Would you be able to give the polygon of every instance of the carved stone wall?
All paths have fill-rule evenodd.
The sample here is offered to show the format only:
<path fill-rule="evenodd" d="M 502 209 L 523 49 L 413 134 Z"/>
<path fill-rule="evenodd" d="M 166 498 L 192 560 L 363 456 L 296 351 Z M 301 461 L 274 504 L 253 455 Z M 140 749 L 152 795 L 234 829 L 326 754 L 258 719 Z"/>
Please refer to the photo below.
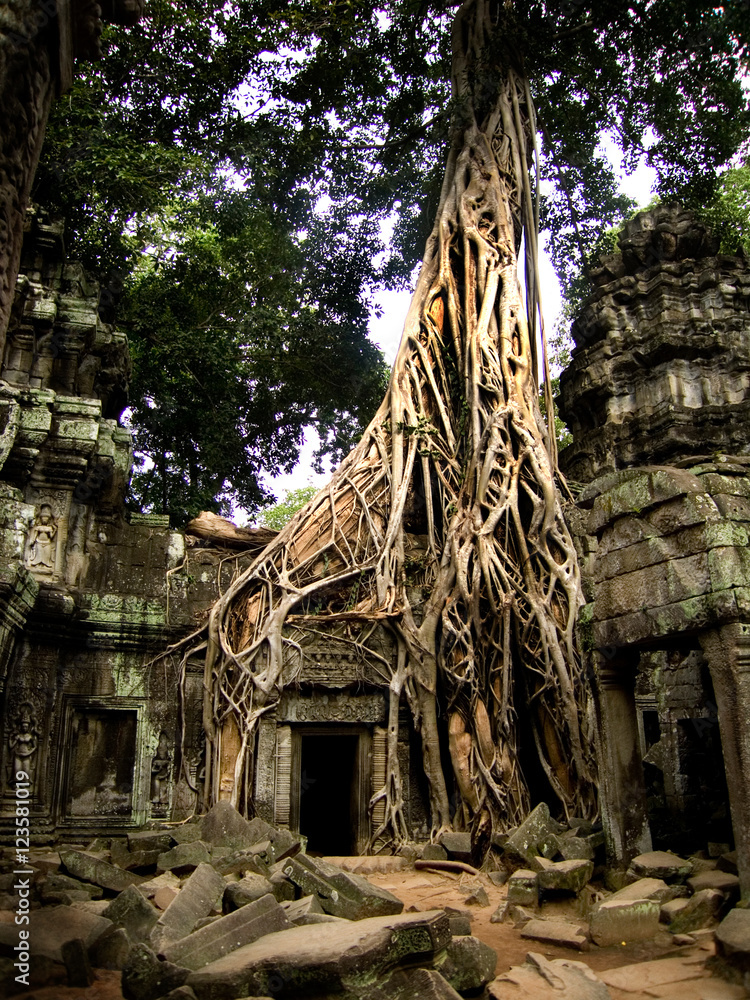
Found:
<path fill-rule="evenodd" d="M 580 619 L 580 633 L 597 686 L 603 812 L 610 854 L 623 863 L 656 840 L 659 847 L 706 849 L 689 838 L 728 842 L 734 833 L 742 890 L 750 892 L 750 707 L 745 636 L 750 630 L 750 271 L 743 256 L 718 256 L 713 238 L 679 207 L 661 207 L 640 215 L 624 229 L 619 254 L 604 261 L 597 277 L 599 287 L 573 328 L 577 344 L 572 363 L 561 379 L 562 410 L 575 438 L 560 458 L 566 472 L 584 486 L 570 517 L 579 545 L 586 603 Z M 697 802 L 704 802 L 699 822 L 695 819 Z"/>

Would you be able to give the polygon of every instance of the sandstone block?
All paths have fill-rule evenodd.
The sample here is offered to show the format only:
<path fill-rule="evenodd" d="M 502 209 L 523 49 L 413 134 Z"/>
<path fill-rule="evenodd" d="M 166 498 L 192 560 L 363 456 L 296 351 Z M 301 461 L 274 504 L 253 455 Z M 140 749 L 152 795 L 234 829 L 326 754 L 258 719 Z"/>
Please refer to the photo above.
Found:
<path fill-rule="evenodd" d="M 549 891 L 566 892 L 576 894 L 582 890 L 591 878 L 593 874 L 593 861 L 581 859 L 572 859 L 550 864 L 537 874 L 537 881 L 540 891 Z"/>
<path fill-rule="evenodd" d="M 159 951 L 168 944 L 184 937 L 191 932 L 197 920 L 208 915 L 219 904 L 225 888 L 224 879 L 213 870 L 210 865 L 201 864 L 188 878 L 177 896 L 159 918 L 151 933 L 152 946 Z"/>
<path fill-rule="evenodd" d="M 188 970 L 160 960 L 145 944 L 140 943 L 133 947 L 122 973 L 122 994 L 125 1000 L 159 1000 L 171 991 L 183 985 L 189 973 Z"/>
<path fill-rule="evenodd" d="M 155 830 L 146 830 L 127 834 L 128 849 L 132 852 L 145 851 L 149 852 L 154 851 L 161 853 L 168 851 L 171 847 L 173 843 L 173 838 L 171 832 Z"/>
<path fill-rule="evenodd" d="M 267 895 L 193 932 L 186 937 L 164 948 L 163 954 L 167 961 L 191 970 L 196 970 L 245 945 L 249 944 L 265 935 L 290 928 L 292 924 L 287 914 L 271 895 Z"/>
<path fill-rule="evenodd" d="M 61 950 L 61 956 L 67 972 L 69 986 L 87 988 L 94 982 L 95 978 L 84 941 L 79 938 L 73 938 L 63 943 Z"/>
<path fill-rule="evenodd" d="M 103 934 L 89 947 L 88 952 L 91 963 L 94 967 L 111 970 L 122 970 L 128 959 L 132 945 L 127 933 L 122 927 L 112 927 Z"/>
<path fill-rule="evenodd" d="M 745 971 L 750 971 L 750 909 L 739 909 L 735 908 L 729 912 L 721 922 L 715 933 L 716 935 L 717 949 L 720 954 Z"/>
<path fill-rule="evenodd" d="M 588 950 L 589 943 L 584 924 L 579 924 L 560 919 L 535 919 L 527 922 L 521 929 L 521 936 L 564 947 L 568 947 L 583 951 Z"/>
<path fill-rule="evenodd" d="M 548 805 L 540 803 L 518 827 L 509 834 L 504 846 L 505 855 L 512 864 L 530 868 L 530 863 L 535 856 L 540 855 L 546 858 L 552 858 L 557 850 L 555 835 L 562 832 L 562 827 L 551 818 Z"/>
<path fill-rule="evenodd" d="M 170 835 L 172 839 L 176 844 L 189 843 L 201 839 L 201 831 L 202 825 L 200 820 L 195 820 L 170 829 Z"/>
<path fill-rule="evenodd" d="M 420 856 L 421 860 L 448 860 L 448 855 L 447 850 L 440 844 L 425 844 L 422 849 Z"/>
<path fill-rule="evenodd" d="M 376 982 L 400 964 L 427 964 L 451 941 L 448 917 L 443 911 L 429 911 L 424 913 L 367 918 L 359 921 L 298 927 L 265 936 L 190 974 L 187 981 L 200 1000 L 214 1000 L 272 993 L 279 1000 L 297 1000 L 304 994 L 344 993 L 352 983 L 361 982 L 362 969 L 366 968 L 369 981 Z"/>
<path fill-rule="evenodd" d="M 216 871 L 223 875 L 255 873 L 269 878 L 269 866 L 258 855 L 248 851 L 229 852 L 229 854 L 217 859 L 212 852 L 211 862 Z"/>
<path fill-rule="evenodd" d="M 112 927 L 111 921 L 100 916 L 76 908 L 62 905 L 30 911 L 28 923 L 30 952 L 32 956 L 43 956 L 58 962 L 62 961 L 62 945 L 67 941 L 80 938 L 88 948 L 99 936 Z M 18 927 L 13 923 L 0 922 L 0 945 L 12 948 L 18 944 Z"/>
<path fill-rule="evenodd" d="M 670 924 L 677 916 L 688 904 L 688 899 L 683 897 L 679 897 L 667 901 L 661 905 L 660 912 L 660 922 Z"/>
<path fill-rule="evenodd" d="M 451 832 L 444 833 L 440 839 L 441 844 L 447 852 L 449 858 L 471 864 L 472 856 L 472 851 L 471 834 L 468 832 Z"/>
<path fill-rule="evenodd" d="M 140 876 L 128 872 L 86 853 L 73 850 L 61 849 L 60 854 L 61 863 L 71 875 L 83 881 L 93 883 L 103 888 L 118 892 L 125 890 L 130 885 L 136 885 L 146 880 Z"/>
<path fill-rule="evenodd" d="M 689 878 L 687 884 L 693 892 L 697 893 L 705 889 L 712 889 L 720 891 L 729 897 L 738 897 L 740 889 L 738 875 L 718 870 L 712 871 L 704 871 Z"/>
<path fill-rule="evenodd" d="M 637 877 L 661 879 L 667 883 L 684 882 L 692 873 L 692 863 L 669 852 L 659 851 L 652 851 L 640 855 L 634 858 L 631 863 L 631 869 Z"/>
<path fill-rule="evenodd" d="M 626 886 L 614 893 L 610 899 L 624 901 L 643 899 L 650 899 L 662 903 L 674 898 L 674 891 L 662 879 L 650 878 L 642 878 Z"/>
<path fill-rule="evenodd" d="M 446 950 L 446 958 L 436 961 L 436 968 L 451 986 L 459 993 L 479 991 L 493 978 L 497 961 L 497 952 L 474 936 L 460 936 L 451 941 Z"/>
<path fill-rule="evenodd" d="M 318 897 L 314 895 L 309 895 L 297 900 L 283 901 L 281 905 L 289 921 L 295 924 L 304 923 L 303 918 L 311 914 L 322 914 L 323 910 Z"/>
<path fill-rule="evenodd" d="M 222 909 L 225 914 L 244 906 L 268 894 L 273 894 L 273 887 L 269 880 L 259 875 L 252 874 L 235 883 L 229 883 L 223 892 Z"/>
<path fill-rule="evenodd" d="M 660 904 L 653 900 L 623 900 L 609 899 L 599 904 L 590 915 L 589 927 L 592 940 L 601 946 L 651 939 L 658 933 Z"/>
<path fill-rule="evenodd" d="M 114 926 L 124 928 L 132 942 L 147 941 L 152 930 L 159 918 L 159 913 L 138 890 L 135 886 L 130 886 L 115 898 L 103 913 L 104 917 L 112 921 Z"/>
<path fill-rule="evenodd" d="M 284 876 L 282 872 L 275 872 L 269 876 L 269 882 L 272 888 L 273 894 L 278 901 L 291 900 L 295 899 L 296 893 L 295 886 Z"/>
<path fill-rule="evenodd" d="M 256 816 L 248 823 L 253 839 L 250 844 L 256 844 L 261 841 L 266 840 L 270 841 L 272 849 L 273 860 L 282 860 L 288 857 L 293 857 L 301 851 L 302 843 L 299 837 L 287 830 L 277 828 Z"/>
<path fill-rule="evenodd" d="M 539 901 L 538 874 L 530 869 L 519 869 L 510 876 L 508 883 L 507 903 L 525 906 L 537 907 Z"/>
<path fill-rule="evenodd" d="M 158 856 L 157 867 L 160 871 L 169 871 L 184 873 L 194 870 L 200 865 L 210 863 L 210 852 L 207 844 L 199 840 L 178 844 L 170 850 Z"/>
<path fill-rule="evenodd" d="M 725 897 L 719 890 L 711 889 L 701 889 L 687 900 L 687 905 L 680 910 L 669 925 L 670 932 L 674 934 L 685 933 L 714 925 L 725 903 Z"/>

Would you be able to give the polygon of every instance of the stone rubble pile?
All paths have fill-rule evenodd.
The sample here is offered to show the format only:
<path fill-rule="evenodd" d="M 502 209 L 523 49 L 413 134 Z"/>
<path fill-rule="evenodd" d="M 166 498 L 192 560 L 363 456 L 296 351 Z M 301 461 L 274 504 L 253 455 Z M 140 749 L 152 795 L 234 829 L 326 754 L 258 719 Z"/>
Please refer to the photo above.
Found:
<path fill-rule="evenodd" d="M 357 873 L 304 853 L 301 838 L 258 819 L 246 821 L 231 805 L 221 802 L 202 819 L 171 828 L 133 833 L 124 841 L 95 842 L 83 850 L 73 845 L 30 856 L 35 875 L 29 938 L 36 973 L 55 962 L 66 965 L 69 985 L 87 986 L 95 981 L 94 968 L 122 970 L 122 992 L 126 1000 L 219 1000 L 337 996 L 341 1000 L 410 1000 L 415 997 L 451 1000 L 480 992 L 494 976 L 497 953 L 470 934 L 470 921 L 441 909 L 403 913 L 403 902 Z M 18 938 L 16 925 L 0 921 L 0 962 L 12 994 L 11 952 Z M 8 878 L 0 874 L 1 908 L 13 909 Z M 470 857 L 471 843 L 460 833 L 452 847 Z"/>

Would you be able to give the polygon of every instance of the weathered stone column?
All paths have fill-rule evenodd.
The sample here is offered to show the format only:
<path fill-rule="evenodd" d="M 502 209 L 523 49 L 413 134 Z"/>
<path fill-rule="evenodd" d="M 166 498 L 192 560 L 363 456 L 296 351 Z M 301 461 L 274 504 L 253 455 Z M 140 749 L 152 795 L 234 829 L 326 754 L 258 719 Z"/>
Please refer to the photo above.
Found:
<path fill-rule="evenodd" d="M 596 681 L 600 747 L 602 756 L 599 769 L 601 789 L 600 799 L 609 863 L 625 864 L 639 854 L 651 849 L 651 837 L 647 816 L 645 786 L 639 743 L 633 684 L 634 673 L 624 654 L 616 660 L 606 660 L 597 652 Z"/>
<path fill-rule="evenodd" d="M 727 785 L 729 794 L 738 865 L 738 870 L 743 898 L 750 899 L 750 624 L 735 622 L 700 634 L 700 642 L 709 664 L 717 706 Z"/>

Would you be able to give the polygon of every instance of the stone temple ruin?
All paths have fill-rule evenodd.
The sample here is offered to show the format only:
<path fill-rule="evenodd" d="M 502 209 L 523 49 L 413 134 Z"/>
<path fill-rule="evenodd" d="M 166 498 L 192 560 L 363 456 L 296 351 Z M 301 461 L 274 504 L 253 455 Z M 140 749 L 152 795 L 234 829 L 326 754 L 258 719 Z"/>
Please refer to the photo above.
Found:
<path fill-rule="evenodd" d="M 747 555 L 750 508 L 748 425 L 750 418 L 750 269 L 742 255 L 720 256 L 711 235 L 678 208 L 661 206 L 627 224 L 617 253 L 596 274 L 597 290 L 574 327 L 576 350 L 562 381 L 562 411 L 574 438 L 560 460 L 571 481 L 582 485 L 569 515 L 580 547 L 587 600 L 580 631 L 596 693 L 601 771 L 601 803 L 609 861 L 622 866 L 652 846 L 683 852 L 735 850 L 744 892 L 750 887 L 747 652 L 750 648 L 750 566 Z M 0 663 L 2 730 L 0 834 L 10 835 L 16 770 L 31 775 L 33 827 L 39 842 L 123 834 L 150 821 L 182 821 L 203 808 L 202 662 L 192 663 L 181 691 L 171 665 L 151 660 L 190 630 L 268 536 L 224 526 L 224 532 L 172 531 L 165 517 L 126 512 L 123 502 L 132 458 L 130 432 L 117 422 L 127 401 L 128 355 L 126 338 L 100 316 L 98 287 L 77 265 L 65 262 L 62 227 L 32 214 L 28 218 L 20 277 L 2 366 L 0 456 L 1 586 Z M 332 855 L 360 854 L 380 817 L 368 813 L 369 798 L 384 783 L 387 696 L 375 664 L 358 663 L 341 636 L 301 635 L 297 682 L 262 722 L 256 763 L 256 813 L 261 820 L 308 835 L 310 848 Z M 400 728 L 407 820 L 414 840 L 427 836 L 424 779 L 407 717 Z M 382 632 L 378 655 L 392 657 L 387 634 Z"/>

